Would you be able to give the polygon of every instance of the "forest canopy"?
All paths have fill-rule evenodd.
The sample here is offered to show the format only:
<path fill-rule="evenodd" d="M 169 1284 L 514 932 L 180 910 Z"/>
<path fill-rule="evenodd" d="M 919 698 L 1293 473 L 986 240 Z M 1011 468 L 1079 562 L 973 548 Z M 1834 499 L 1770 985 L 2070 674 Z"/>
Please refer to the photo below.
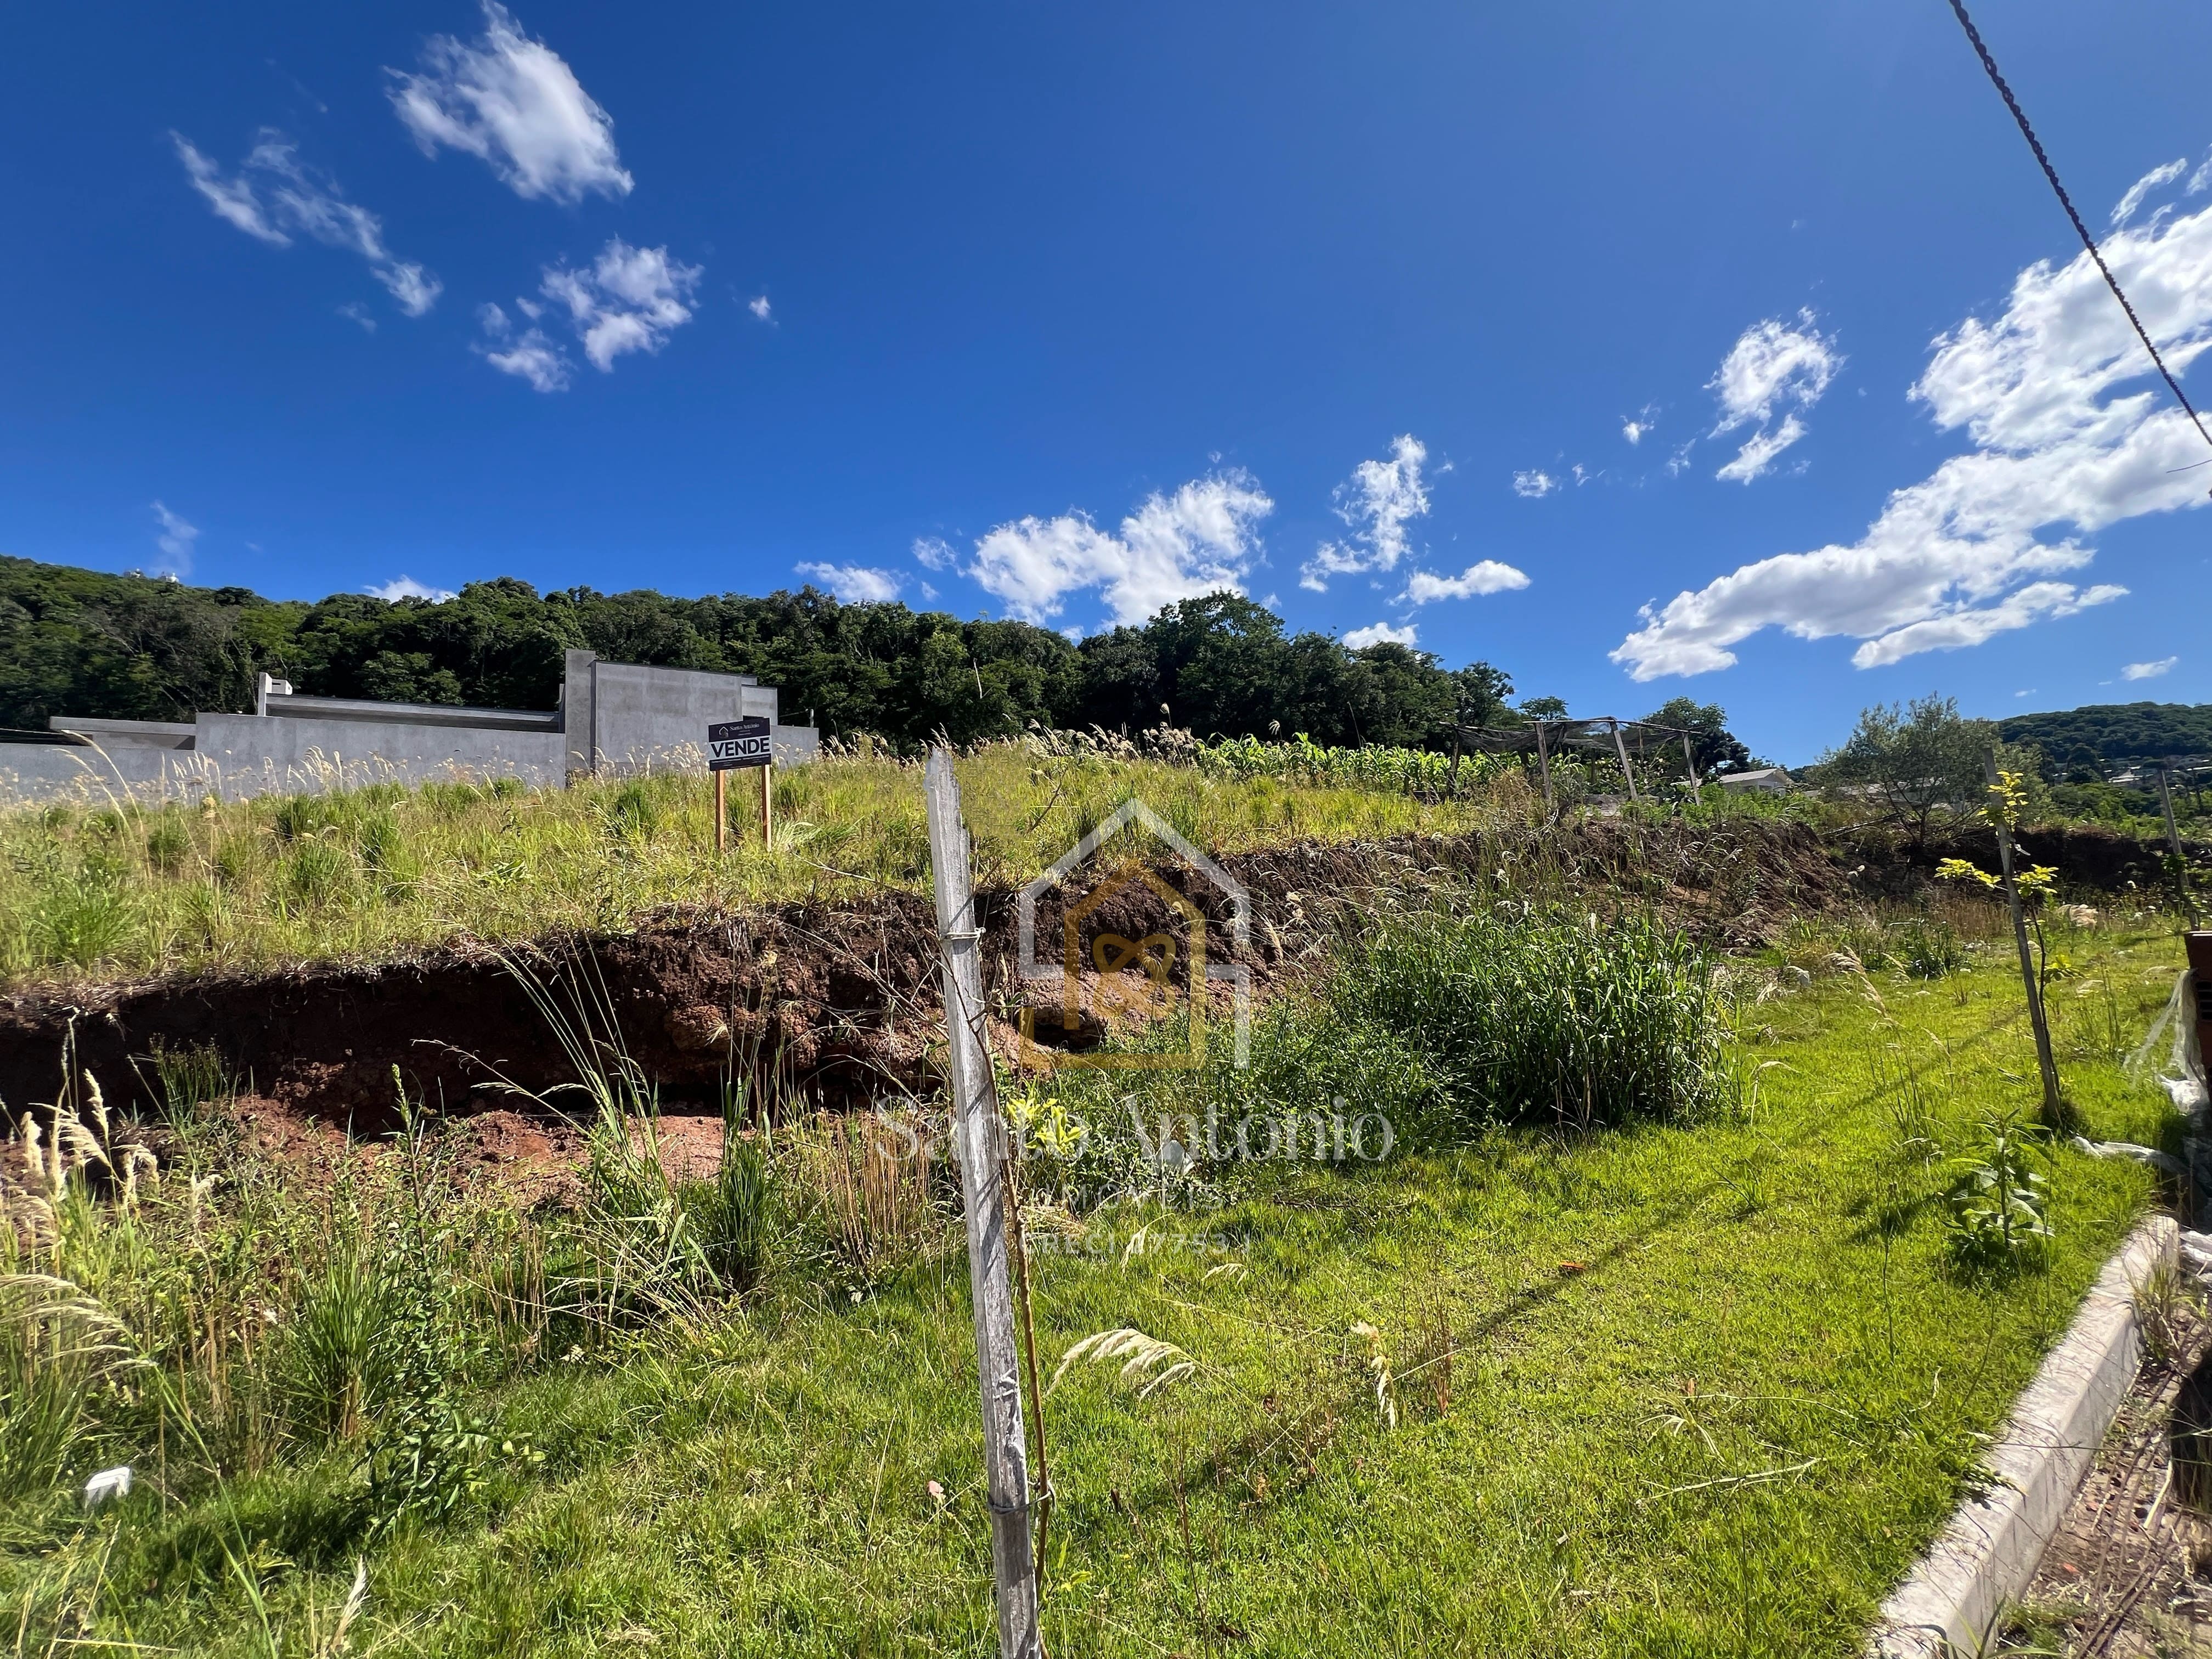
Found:
<path fill-rule="evenodd" d="M 2007 742 L 2037 744 L 2045 757 L 2047 773 L 2056 780 L 2078 773 L 2098 774 L 2123 761 L 2212 755 L 2212 706 L 2142 702 L 2093 705 L 2070 710 L 2012 716 L 1997 723 Z"/>
<path fill-rule="evenodd" d="M 557 703 L 565 650 L 587 647 L 612 660 L 753 674 L 781 690 L 786 719 L 817 723 L 827 736 L 868 732 L 911 747 L 940 732 L 963 744 L 1039 726 L 1142 729 L 1168 720 L 1204 737 L 1307 734 L 1323 744 L 1449 744 L 1453 723 L 1505 718 L 1511 681 L 1486 662 L 1448 671 L 1433 654 L 1389 641 L 1356 649 L 1318 632 L 1287 634 L 1281 618 L 1250 599 L 1222 592 L 1170 605 L 1149 621 L 1071 641 L 1056 632 L 1017 621 L 964 620 L 895 603 L 846 605 L 816 590 L 684 599 L 642 590 L 608 595 L 584 586 L 544 593 L 512 576 L 471 584 L 446 601 L 337 594 L 315 602 L 270 600 L 240 586 L 213 589 L 0 556 L 0 726 L 38 731 L 55 714 L 186 720 L 196 712 L 250 709 L 256 673 L 267 671 L 310 694 L 458 705 L 550 708 Z"/>

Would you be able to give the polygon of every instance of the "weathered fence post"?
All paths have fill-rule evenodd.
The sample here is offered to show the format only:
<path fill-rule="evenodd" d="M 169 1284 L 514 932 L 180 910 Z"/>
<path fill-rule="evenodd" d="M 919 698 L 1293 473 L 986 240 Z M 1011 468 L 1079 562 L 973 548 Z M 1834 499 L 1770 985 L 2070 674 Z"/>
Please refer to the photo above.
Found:
<path fill-rule="evenodd" d="M 1613 740 L 1620 763 L 1622 768 L 1628 796 L 1632 802 L 1639 799 L 1633 771 L 1622 735 L 1620 722 L 1616 719 L 1611 722 Z"/>
<path fill-rule="evenodd" d="M 2170 850 L 2175 860 L 2175 877 L 2192 929 L 2198 925 L 2198 915 L 2193 894 L 2188 884 L 2185 857 L 2178 831 L 2172 803 L 2168 767 L 2161 762 L 2158 769 L 2159 788 Z"/>
<path fill-rule="evenodd" d="M 2063 1121 L 2063 1105 L 2045 1016 L 2039 977 L 2034 968 L 2022 902 L 2017 886 L 2009 805 L 2006 804 L 1994 750 L 1984 750 L 1984 767 L 1988 784 L 1997 806 L 1988 816 L 1995 830 L 1999 850 L 2002 883 L 2008 905 L 2037 1052 L 2045 1120 L 2055 1128 Z"/>
<path fill-rule="evenodd" d="M 1550 767 L 1547 725 L 1540 719 L 1535 723 L 1535 738 L 1547 823 L 1554 812 L 1554 793 Z"/>
<path fill-rule="evenodd" d="M 954 1139 L 962 1176 L 981 1393 L 987 1486 L 1001 1659 L 1041 1659 L 1037 1584 L 1031 1548 L 1030 1504 L 1019 1364 L 1009 1273 L 1002 1126 L 995 1109 L 990 1058 L 982 1037 L 983 1006 L 978 922 L 957 785 L 947 751 L 936 747 L 927 761 L 925 782 L 950 1056 Z"/>

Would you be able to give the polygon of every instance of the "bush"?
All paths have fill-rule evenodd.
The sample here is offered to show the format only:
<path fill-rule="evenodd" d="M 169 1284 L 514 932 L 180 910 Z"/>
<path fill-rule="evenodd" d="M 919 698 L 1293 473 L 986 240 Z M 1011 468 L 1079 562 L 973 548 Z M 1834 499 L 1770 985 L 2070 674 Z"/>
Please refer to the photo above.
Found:
<path fill-rule="evenodd" d="M 1596 917 L 1432 914 L 1382 922 L 1347 949 L 1331 998 L 1348 1019 L 1391 1029 L 1426 1060 L 1440 1104 L 1460 1126 L 1540 1120 L 1611 1125 L 1641 1117 L 1691 1118 L 1717 1105 L 1723 1082 L 1722 1015 L 1706 957 L 1683 935 L 1638 919 L 1601 926 Z"/>

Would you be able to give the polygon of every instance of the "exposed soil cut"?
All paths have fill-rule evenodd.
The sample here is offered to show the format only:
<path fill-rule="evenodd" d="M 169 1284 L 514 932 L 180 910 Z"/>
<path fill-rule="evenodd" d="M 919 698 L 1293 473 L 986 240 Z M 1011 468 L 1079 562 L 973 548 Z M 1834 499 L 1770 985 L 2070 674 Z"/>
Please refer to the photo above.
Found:
<path fill-rule="evenodd" d="M 212 1047 L 246 1092 L 301 1117 L 369 1134 L 396 1121 L 395 1066 L 411 1097 L 448 1114 L 522 1108 L 514 1088 L 541 1094 L 573 1080 L 572 1065 L 509 963 L 524 963 L 564 1008 L 606 1008 L 628 1053 L 658 1085 L 668 1112 L 715 1113 L 730 1079 L 801 1089 L 832 1107 L 933 1088 L 937 1020 L 933 915 L 922 897 L 888 891 L 859 902 L 780 906 L 739 916 L 656 914 L 617 935 L 551 937 L 507 953 L 465 939 L 404 961 L 34 991 L 0 1000 L 0 1101 L 13 1108 L 56 1098 L 65 1036 L 74 1029 L 77 1063 L 99 1075 L 112 1098 L 150 1093 L 152 1052 Z M 1250 938 L 1240 949 L 1231 936 L 1231 902 L 1200 872 L 1176 862 L 1123 882 L 1079 918 L 1081 939 L 1179 936 L 1186 908 L 1205 915 L 1208 961 L 1242 960 L 1261 989 L 1322 955 L 1328 932 L 1346 908 L 1387 908 L 1443 880 L 1477 876 L 1515 891 L 1570 890 L 1598 908 L 1654 909 L 1722 947 L 1758 943 L 1796 915 L 1838 911 L 1866 896 L 1863 847 L 1838 851 L 1802 824 L 1748 822 L 1707 828 L 1592 819 L 1549 835 L 1420 836 L 1353 845 L 1296 844 L 1224 858 L 1223 866 L 1251 896 Z M 988 988 L 996 1018 L 1015 1018 L 1026 990 L 1016 969 L 1016 894 L 982 893 Z M 1036 954 L 1046 963 L 1063 959 L 1063 895 L 1053 890 L 1036 906 Z M 1060 1034 L 1057 1001 L 1038 1024 L 1041 1041 L 1096 1042 L 1098 1026 Z M 1125 945 L 1121 957 L 1078 962 L 1086 975 L 1105 966 L 1141 981 Z"/>

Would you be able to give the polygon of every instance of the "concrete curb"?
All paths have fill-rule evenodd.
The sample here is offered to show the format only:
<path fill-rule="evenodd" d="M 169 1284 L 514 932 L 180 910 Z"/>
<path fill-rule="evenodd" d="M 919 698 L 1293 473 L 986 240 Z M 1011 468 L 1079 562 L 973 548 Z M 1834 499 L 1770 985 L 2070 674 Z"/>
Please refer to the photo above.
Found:
<path fill-rule="evenodd" d="M 2175 1263 L 2178 1225 L 2161 1215 L 2138 1225 L 2102 1270 L 2072 1325 L 2018 1400 L 1984 1463 L 1996 1479 L 1985 1497 L 1968 1497 L 1906 1580 L 1884 1604 L 1868 1653 L 1875 1659 L 1936 1659 L 1984 1653 L 2005 1612 L 2027 1589 L 2140 1367 L 2142 1346 L 2134 1295 L 2159 1266 Z"/>

